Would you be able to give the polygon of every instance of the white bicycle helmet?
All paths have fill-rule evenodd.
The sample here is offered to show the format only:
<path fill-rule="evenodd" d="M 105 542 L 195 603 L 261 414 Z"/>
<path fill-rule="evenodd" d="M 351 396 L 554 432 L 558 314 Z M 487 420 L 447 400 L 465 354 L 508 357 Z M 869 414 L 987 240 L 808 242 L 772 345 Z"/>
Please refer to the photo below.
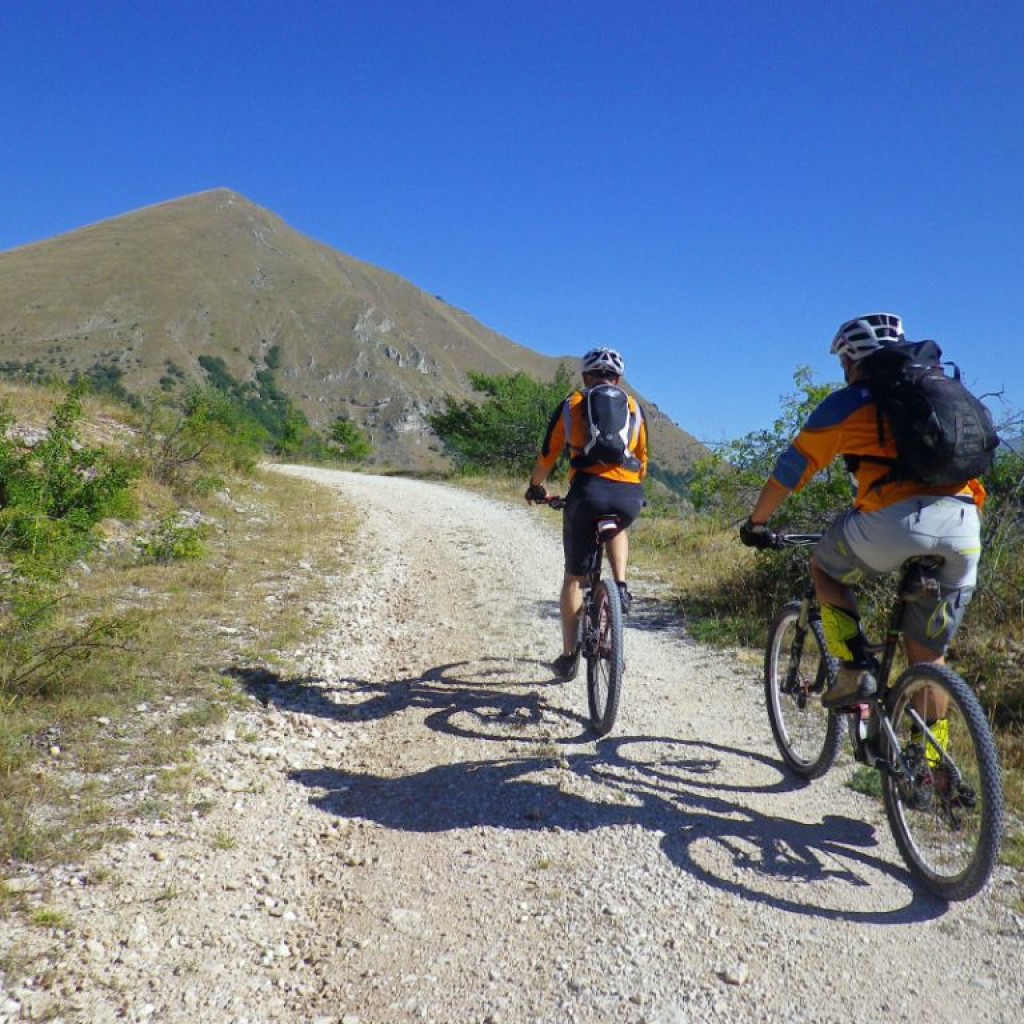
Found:
<path fill-rule="evenodd" d="M 623 376 L 625 367 L 621 355 L 615 350 L 608 348 L 595 348 L 586 352 L 582 358 L 582 372 L 602 375 L 611 373 L 618 377 Z"/>
<path fill-rule="evenodd" d="M 843 323 L 839 328 L 832 342 L 830 352 L 834 355 L 847 355 L 854 363 L 889 343 L 900 343 L 905 340 L 903 330 L 902 320 L 898 315 L 886 313 L 877 313 L 863 316 Z"/>

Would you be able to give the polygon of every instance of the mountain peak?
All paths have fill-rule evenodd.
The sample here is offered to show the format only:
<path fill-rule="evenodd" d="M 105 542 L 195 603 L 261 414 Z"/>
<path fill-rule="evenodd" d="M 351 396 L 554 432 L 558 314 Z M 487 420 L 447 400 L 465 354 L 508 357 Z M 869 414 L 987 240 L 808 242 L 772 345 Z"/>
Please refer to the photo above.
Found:
<path fill-rule="evenodd" d="M 277 216 L 229 188 L 215 188 L 145 207 L 0 256 L 0 369 L 31 366 L 66 377 L 98 365 L 116 368 L 128 390 L 143 394 L 176 377 L 205 381 L 200 356 L 218 356 L 237 380 L 249 380 L 266 367 L 271 349 L 280 386 L 320 430 L 343 414 L 366 428 L 381 461 L 405 470 L 435 467 L 442 461 L 425 418 L 442 407 L 446 396 L 471 397 L 468 373 L 501 374 L 523 371 L 539 379 L 552 379 L 560 361 L 520 346 L 396 275 L 353 258 L 298 233 Z M 656 410 L 649 410 L 656 461 L 668 471 L 683 471 L 703 449 Z"/>

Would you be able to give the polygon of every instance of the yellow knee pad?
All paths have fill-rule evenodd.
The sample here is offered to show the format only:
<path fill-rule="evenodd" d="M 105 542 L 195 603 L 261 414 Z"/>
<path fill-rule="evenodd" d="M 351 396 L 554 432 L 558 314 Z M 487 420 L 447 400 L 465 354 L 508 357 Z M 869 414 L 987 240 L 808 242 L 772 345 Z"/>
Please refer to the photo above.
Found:
<path fill-rule="evenodd" d="M 821 608 L 821 616 L 826 646 L 830 655 L 844 662 L 858 661 L 864 657 L 864 637 L 861 630 L 859 617 L 847 610 L 824 603 Z M 854 641 L 854 646 L 857 650 L 851 648 L 851 641 Z"/>

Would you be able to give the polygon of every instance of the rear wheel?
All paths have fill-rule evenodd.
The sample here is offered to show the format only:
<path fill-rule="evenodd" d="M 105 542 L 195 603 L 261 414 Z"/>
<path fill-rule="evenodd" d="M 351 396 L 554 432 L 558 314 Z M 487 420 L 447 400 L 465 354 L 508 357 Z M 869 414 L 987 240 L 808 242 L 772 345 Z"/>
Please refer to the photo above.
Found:
<path fill-rule="evenodd" d="M 623 637 L 623 619 L 619 592 L 614 583 L 600 579 L 594 589 L 591 608 L 591 617 L 588 627 L 591 632 L 590 642 L 586 643 L 588 700 L 591 726 L 598 735 L 603 736 L 613 727 L 618 712 L 624 666 Z"/>
<path fill-rule="evenodd" d="M 827 654 L 820 620 L 812 617 L 804 628 L 799 624 L 803 603 L 795 601 L 782 606 L 773 623 L 765 656 L 764 677 L 767 710 L 776 745 L 787 766 L 796 774 L 805 779 L 817 778 L 827 772 L 836 758 L 841 741 L 839 719 L 822 706 L 821 697 L 835 671 L 835 661 Z"/>
<path fill-rule="evenodd" d="M 895 751 L 889 741 L 886 753 L 902 769 L 883 775 L 883 794 L 886 811 L 897 845 L 912 874 L 932 893 L 946 900 L 962 900 L 974 896 L 986 883 L 997 860 L 1003 832 L 1003 795 L 998 754 L 983 710 L 974 693 L 960 677 L 944 666 L 917 664 L 907 669 L 892 688 L 887 704 L 896 742 Z"/>

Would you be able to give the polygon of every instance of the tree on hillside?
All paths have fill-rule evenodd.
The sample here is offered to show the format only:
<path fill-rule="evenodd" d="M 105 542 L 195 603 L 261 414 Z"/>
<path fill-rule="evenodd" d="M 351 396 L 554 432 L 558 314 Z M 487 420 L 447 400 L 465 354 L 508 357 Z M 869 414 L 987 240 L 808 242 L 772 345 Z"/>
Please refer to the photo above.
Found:
<path fill-rule="evenodd" d="M 429 422 L 459 467 L 474 472 L 500 472 L 521 475 L 530 472 L 552 412 L 573 388 L 569 370 L 562 363 L 551 383 L 542 383 L 522 373 L 493 376 L 471 373 L 469 377 L 473 390 L 485 396 L 482 401 L 462 400 L 447 395 L 445 411 L 429 417 Z"/>
<path fill-rule="evenodd" d="M 234 378 L 223 359 L 216 356 L 203 355 L 197 360 L 207 375 L 210 386 L 222 394 L 237 407 L 243 419 L 265 435 L 264 447 L 276 454 L 293 455 L 301 451 L 311 438 L 312 430 L 304 414 L 279 387 L 273 369 L 257 370 L 254 379 L 242 382 Z M 272 363 L 279 359 L 279 355 L 275 353 L 271 359 Z"/>
<path fill-rule="evenodd" d="M 372 450 L 369 438 L 366 434 L 357 424 L 347 417 L 339 416 L 332 424 L 329 433 L 329 440 L 345 460 L 357 462 L 366 460 L 371 454 Z"/>
<path fill-rule="evenodd" d="M 782 397 L 780 413 L 770 428 L 752 432 L 720 446 L 713 454 L 697 463 L 689 484 L 688 493 L 697 511 L 716 513 L 727 519 L 738 519 L 746 516 L 758 492 L 773 468 L 778 457 L 801 428 L 813 409 L 835 388 L 834 384 L 815 384 L 808 367 L 798 367 L 793 376 L 796 392 Z M 852 499 L 852 486 L 844 465 L 838 462 L 828 467 L 800 492 L 789 498 L 780 513 L 789 524 L 808 529 L 819 528 Z"/>

